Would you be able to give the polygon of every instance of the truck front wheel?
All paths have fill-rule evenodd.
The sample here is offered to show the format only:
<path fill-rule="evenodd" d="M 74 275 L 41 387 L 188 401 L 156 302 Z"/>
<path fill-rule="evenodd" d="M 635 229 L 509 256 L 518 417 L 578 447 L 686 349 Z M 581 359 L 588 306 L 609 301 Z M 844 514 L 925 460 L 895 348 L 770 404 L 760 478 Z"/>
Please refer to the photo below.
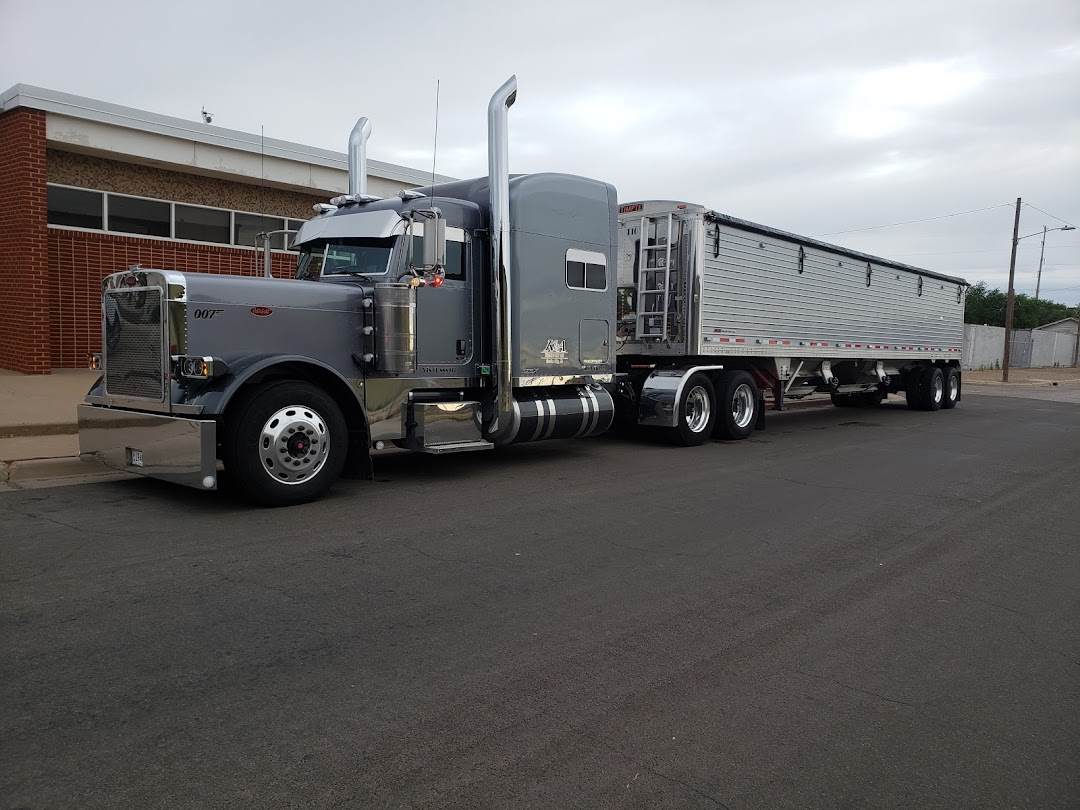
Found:
<path fill-rule="evenodd" d="M 228 418 L 223 445 L 223 459 L 227 474 L 246 500 L 261 506 L 284 506 L 309 502 L 324 495 L 339 477 L 347 455 L 348 433 L 342 412 L 332 397 L 318 387 L 300 381 L 280 381 L 261 386 L 237 406 L 237 411 Z"/>
<path fill-rule="evenodd" d="M 728 370 L 720 373 L 717 389 L 718 412 L 714 432 L 714 438 L 736 440 L 745 439 L 753 433 L 758 416 L 759 400 L 758 391 L 754 380 L 748 371 Z"/>

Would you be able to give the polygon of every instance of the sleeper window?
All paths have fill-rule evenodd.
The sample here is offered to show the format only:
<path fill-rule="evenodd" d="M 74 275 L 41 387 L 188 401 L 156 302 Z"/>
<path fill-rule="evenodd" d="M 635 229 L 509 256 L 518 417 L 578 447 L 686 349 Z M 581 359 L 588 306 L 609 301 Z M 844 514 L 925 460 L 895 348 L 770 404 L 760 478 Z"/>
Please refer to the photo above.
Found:
<path fill-rule="evenodd" d="M 569 249 L 566 253 L 565 277 L 567 286 L 571 289 L 581 289 L 595 291 L 603 291 L 607 289 L 606 266 L 606 257 L 603 253 L 573 249 Z"/>

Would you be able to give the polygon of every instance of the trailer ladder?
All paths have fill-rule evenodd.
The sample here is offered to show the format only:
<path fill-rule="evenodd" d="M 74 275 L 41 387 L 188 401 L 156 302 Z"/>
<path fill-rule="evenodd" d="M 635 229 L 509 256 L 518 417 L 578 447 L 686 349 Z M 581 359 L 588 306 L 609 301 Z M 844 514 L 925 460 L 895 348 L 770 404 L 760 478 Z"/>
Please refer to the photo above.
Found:
<path fill-rule="evenodd" d="M 640 340 L 644 339 L 667 340 L 669 336 L 668 328 L 672 296 L 670 290 L 672 238 L 674 229 L 674 216 L 669 212 L 666 216 L 667 233 L 665 237 L 660 237 L 660 227 L 663 217 L 642 217 L 640 226 L 636 337 Z M 647 302 L 662 297 L 663 302 L 662 311 L 648 310 Z M 661 317 L 660 332 L 650 328 L 650 319 Z M 656 225 L 656 237 L 651 246 L 648 237 L 650 225 Z M 654 253 L 663 250 L 664 257 L 655 256 L 652 267 L 648 266 L 649 253 Z"/>

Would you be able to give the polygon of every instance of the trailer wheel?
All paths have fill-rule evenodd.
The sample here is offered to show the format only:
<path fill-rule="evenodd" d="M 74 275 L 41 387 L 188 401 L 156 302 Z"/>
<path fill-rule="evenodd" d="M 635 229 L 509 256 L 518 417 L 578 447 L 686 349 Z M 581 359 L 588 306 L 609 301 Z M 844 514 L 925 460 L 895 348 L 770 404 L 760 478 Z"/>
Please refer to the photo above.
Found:
<path fill-rule="evenodd" d="M 754 378 L 746 371 L 726 370 L 719 375 L 717 403 L 718 412 L 713 433 L 713 438 L 736 440 L 745 439 L 753 433 L 758 416 L 759 398 Z"/>
<path fill-rule="evenodd" d="M 708 377 L 702 373 L 695 373 L 685 383 L 677 406 L 678 422 L 675 428 L 670 428 L 670 437 L 675 444 L 686 446 L 698 446 L 704 444 L 710 437 L 717 419 L 716 396 L 714 388 Z"/>
<path fill-rule="evenodd" d="M 922 410 L 931 411 L 936 411 L 941 409 L 944 398 L 945 387 L 944 382 L 944 375 L 940 366 L 928 366 L 921 374 L 919 389 L 919 405 Z"/>
<path fill-rule="evenodd" d="M 347 456 L 348 434 L 344 417 L 335 400 L 319 387 L 300 381 L 279 381 L 262 386 L 238 406 L 237 412 L 230 417 L 223 445 L 223 460 L 228 474 L 243 497 L 254 504 L 268 507 L 293 505 L 315 500 L 327 492 L 340 475 Z"/>
<path fill-rule="evenodd" d="M 941 405 L 942 409 L 951 409 L 956 407 L 960 397 L 961 375 L 960 371 L 956 368 L 952 366 L 948 366 L 943 369 L 944 377 L 944 394 Z"/>

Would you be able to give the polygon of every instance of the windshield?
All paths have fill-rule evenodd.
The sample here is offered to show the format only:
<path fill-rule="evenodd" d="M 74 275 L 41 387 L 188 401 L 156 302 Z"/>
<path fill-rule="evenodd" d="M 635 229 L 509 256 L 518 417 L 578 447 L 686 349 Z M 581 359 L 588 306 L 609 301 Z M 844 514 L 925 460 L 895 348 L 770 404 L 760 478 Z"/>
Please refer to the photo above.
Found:
<path fill-rule="evenodd" d="M 366 237 L 362 238 L 342 238 L 327 242 L 316 242 L 302 247 L 297 266 L 296 279 L 317 279 L 324 276 L 349 275 L 378 276 L 388 273 L 390 259 L 397 237 L 377 238 Z"/>

